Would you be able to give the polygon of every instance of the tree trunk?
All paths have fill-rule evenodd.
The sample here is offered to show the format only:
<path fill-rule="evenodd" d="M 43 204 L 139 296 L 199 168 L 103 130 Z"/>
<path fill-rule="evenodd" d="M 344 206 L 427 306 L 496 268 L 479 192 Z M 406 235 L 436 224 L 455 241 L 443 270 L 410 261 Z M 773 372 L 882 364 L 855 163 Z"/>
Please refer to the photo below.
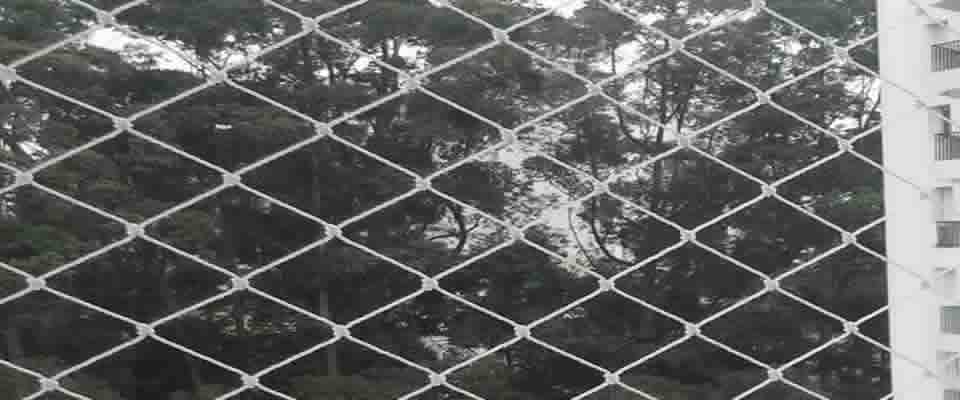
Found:
<path fill-rule="evenodd" d="M 25 357 L 25 353 L 20 330 L 14 323 L 11 323 L 12 326 L 7 327 L 4 331 L 7 359 L 15 363 L 22 362 Z M 30 389 L 28 385 L 24 385 L 25 382 L 18 376 L 13 379 L 13 390 L 14 398 L 19 398 L 27 395 Z"/>
<path fill-rule="evenodd" d="M 151 258 L 156 262 L 144 264 L 149 267 L 156 268 L 159 273 L 157 279 L 161 296 L 163 297 L 166 307 L 168 313 L 176 312 L 182 306 L 177 302 L 175 289 L 169 286 L 172 271 L 168 271 L 165 264 L 165 258 L 162 252 L 156 252 L 153 246 L 148 247 L 157 254 Z M 190 390 L 193 394 L 197 394 L 203 381 L 202 377 L 198 373 L 199 365 L 198 360 L 183 352 L 184 363 L 189 380 L 188 385 Z M 188 334 L 183 325 L 175 322 L 172 326 L 176 336 L 182 338 L 186 338 Z"/>
<path fill-rule="evenodd" d="M 299 49 L 302 63 L 301 78 L 305 85 L 309 86 L 315 83 L 316 79 L 315 72 L 316 68 L 313 56 L 313 42 L 314 38 L 311 36 L 307 36 L 299 39 Z"/>
<path fill-rule="evenodd" d="M 339 357 L 337 343 L 332 343 L 325 348 L 326 361 L 326 365 L 328 376 L 332 377 L 336 377 L 341 375 L 339 363 Z M 316 295 L 316 307 L 320 315 L 333 321 L 333 316 L 331 311 L 330 302 L 329 290 L 317 290 Z"/>
<path fill-rule="evenodd" d="M 310 210 L 316 216 L 322 207 L 317 198 L 317 194 L 323 186 L 323 178 L 319 157 L 315 152 L 311 152 L 309 157 L 310 167 L 309 169 L 310 173 L 309 185 L 307 193 Z M 314 300 L 316 309 L 319 315 L 331 321 L 335 321 L 333 312 L 330 301 L 330 295 L 329 291 L 331 285 L 328 280 L 327 287 L 323 289 L 317 290 Z M 341 376 L 339 361 L 338 343 L 331 343 L 325 348 L 326 364 L 328 376 L 332 377 Z M 324 252 L 322 247 L 314 250 L 315 258 L 315 265 L 321 265 Z M 323 235 L 325 228 L 319 225 L 315 236 Z"/>
<path fill-rule="evenodd" d="M 622 108 L 618 105 L 614 105 L 616 112 L 618 126 L 622 136 L 634 142 L 638 142 L 630 133 L 626 123 L 625 116 Z M 610 65 L 612 76 L 617 76 L 616 57 L 616 49 L 619 45 L 613 40 L 609 49 L 610 57 Z M 619 84 L 616 90 L 620 91 L 621 88 Z"/>
<path fill-rule="evenodd" d="M 614 255 L 607 247 L 607 245 L 601 235 L 597 225 L 597 221 L 599 214 L 599 204 L 597 197 L 593 197 L 589 200 L 590 204 L 590 217 L 589 226 L 595 243 L 605 257 L 620 264 L 629 266 L 635 263 L 624 260 Z M 596 154 L 598 150 L 592 132 L 592 122 L 589 115 L 581 128 L 586 142 L 586 155 L 592 177 L 599 177 L 599 167 Z"/>

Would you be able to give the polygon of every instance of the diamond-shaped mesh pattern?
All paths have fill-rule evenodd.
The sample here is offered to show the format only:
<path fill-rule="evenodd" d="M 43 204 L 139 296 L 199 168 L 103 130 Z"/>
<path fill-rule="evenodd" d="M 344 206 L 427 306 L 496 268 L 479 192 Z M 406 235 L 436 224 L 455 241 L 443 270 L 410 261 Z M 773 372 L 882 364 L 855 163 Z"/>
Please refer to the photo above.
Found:
<path fill-rule="evenodd" d="M 825 390 L 791 369 L 828 354 L 839 343 L 858 342 L 846 352 L 867 349 L 914 363 L 939 379 L 940 365 L 924 365 L 889 347 L 887 339 L 862 332 L 891 308 L 883 303 L 859 310 L 834 309 L 829 299 L 807 297 L 809 285 L 825 285 L 818 272 L 866 259 L 899 270 L 907 279 L 936 280 L 883 255 L 883 245 L 865 239 L 884 224 L 883 214 L 862 206 L 859 219 L 838 221 L 791 185 L 805 179 L 826 179 L 831 162 L 885 179 L 905 180 L 860 145 L 880 135 L 876 120 L 850 131 L 839 130 L 826 119 L 789 109 L 780 98 L 805 95 L 801 81 L 831 77 L 830 71 L 844 67 L 899 90 L 867 61 L 876 31 L 837 41 L 761 0 L 746 4 L 727 2 L 696 30 L 674 29 L 669 20 L 649 19 L 629 1 L 601 0 L 589 2 L 597 14 L 644 32 L 636 44 L 657 46 L 651 58 L 614 66 L 598 77 L 566 61 L 563 52 L 527 45 L 522 38 L 555 35 L 550 21 L 581 1 L 556 2 L 513 19 L 489 13 L 482 2 L 430 0 L 431 7 L 464 25 L 462 37 L 489 36 L 474 47 L 449 38 L 451 52 L 423 65 L 403 65 L 369 44 L 378 38 L 344 39 L 358 23 L 381 24 L 388 31 L 379 0 L 360 0 L 350 3 L 267 0 L 235 6 L 273 15 L 280 28 L 221 15 L 240 24 L 226 33 L 241 61 L 202 48 L 203 38 L 190 37 L 170 26 L 142 29 L 133 25 L 173 14 L 157 0 L 156 16 L 138 9 L 148 1 L 68 1 L 58 5 L 81 11 L 90 22 L 0 64 L 0 79 L 9 90 L 27 91 L 85 114 L 94 137 L 44 145 L 65 147 L 65 152 L 3 162 L 1 195 L 15 194 L 20 203 L 35 195 L 85 214 L 86 225 L 75 235 L 97 235 L 100 246 L 71 248 L 67 257 L 24 266 L 0 263 L 4 275 L 0 304 L 27 316 L 60 307 L 75 307 L 105 330 L 122 324 L 130 333 L 123 341 L 88 344 L 97 354 L 58 366 L 22 365 L 11 357 L 0 365 L 36 382 L 17 397 L 97 399 L 97 391 L 84 393 L 65 382 L 145 342 L 158 343 L 238 383 L 207 396 L 220 399 L 253 395 L 291 399 L 298 394 L 282 390 L 270 381 L 272 371 L 293 367 L 336 346 L 388 360 L 422 378 L 408 387 L 382 390 L 392 398 L 494 398 L 478 382 L 493 377 L 462 375 L 506 349 L 515 348 L 545 363 L 571 363 L 600 378 L 589 390 L 561 395 L 574 399 L 673 398 L 632 374 L 683 346 L 699 346 L 707 364 L 723 353 L 757 375 L 739 387 L 734 398 L 767 398 L 784 390 L 826 400 Z M 147 106 L 123 107 L 102 95 L 72 87 L 70 73 L 44 69 L 43 63 L 106 29 L 153 43 L 187 62 L 202 79 L 173 82 Z M 326 95 L 303 99 L 245 82 L 258 63 L 294 48 L 307 39 L 395 80 L 374 102 L 337 104 L 320 113 L 311 106 Z M 477 132 L 473 150 L 433 168 L 371 143 L 356 123 L 410 96 Z M 556 119 L 600 105 L 611 106 L 620 119 L 669 138 L 639 163 L 577 166 L 552 149 L 551 142 L 567 133 Z M 133 147 L 144 162 L 165 163 L 154 154 L 176 154 L 177 164 L 163 165 L 164 173 L 197 175 L 185 198 L 169 197 L 146 206 L 102 201 L 81 174 L 53 174 L 59 168 L 71 171 L 97 168 L 95 153 L 116 151 Z M 651 111 L 650 104 L 618 95 L 643 72 L 688 69 L 730 86 L 736 111 L 686 127 Z M 717 154 L 714 131 L 728 129 L 761 110 L 779 112 L 779 122 L 820 135 L 825 152 L 795 155 L 806 165 L 785 172 L 750 167 L 728 154 Z M 628 176 L 662 176 L 677 160 L 691 160 L 735 188 L 740 198 L 703 220 L 633 193 L 642 189 L 624 179 Z M 439 314 L 473 314 L 462 329 L 485 330 L 483 344 L 451 364 L 416 362 L 415 350 L 390 348 L 389 340 L 355 332 L 400 323 L 416 335 L 418 306 Z M 728 219 L 760 220 L 776 213 L 797 213 L 830 240 L 797 244 L 796 262 L 786 267 L 764 265 L 751 254 L 731 252 L 714 227 Z M 653 279 L 657 261 L 668 254 L 714 259 L 722 277 L 743 282 L 744 297 L 715 289 L 723 301 L 697 311 L 671 309 L 673 303 L 648 297 Z M 125 274 L 149 273 L 148 268 L 123 272 L 97 267 L 97 259 L 146 253 L 190 283 L 183 302 L 104 308 L 79 284 L 121 293 Z M 752 20 L 773 26 L 815 49 L 815 57 L 782 61 L 797 70 L 776 82 L 705 49 L 738 38 L 737 24 Z M 316 269 L 286 270 L 283 264 L 299 257 L 315 257 L 316 264 L 332 267 L 346 257 L 361 259 L 366 280 L 344 290 L 379 300 L 378 306 L 333 318 L 323 307 L 294 300 Z M 469 187 L 480 160 L 509 161 L 523 159 L 522 178 L 543 174 L 559 177 L 562 197 L 505 212 L 484 207 L 483 198 L 496 195 Z M 447 76 L 467 67 L 478 85 L 500 85 L 493 76 L 484 81 L 483 63 L 524 61 L 549 71 L 554 81 L 539 89 L 550 96 L 505 92 L 496 102 L 533 104 L 534 112 L 507 114 L 472 96 L 471 86 L 451 87 Z M 256 338 L 215 348 L 201 343 L 181 317 L 203 312 L 216 320 L 255 303 L 272 311 L 231 328 L 300 334 L 308 344 L 276 354 L 258 354 Z M 285 223 L 284 246 L 273 246 L 267 233 L 235 232 L 258 246 L 256 261 L 238 266 L 239 248 L 227 255 L 210 253 L 204 244 L 230 231 L 228 224 L 202 232 L 196 219 L 245 203 L 272 210 L 260 226 Z M 296 185 L 327 184 L 343 177 L 354 184 L 329 190 L 378 190 L 362 204 L 331 208 L 298 202 L 294 183 L 279 184 L 257 174 L 276 167 L 293 176 L 307 172 L 290 168 L 290 159 L 307 160 L 310 152 L 340 152 L 363 168 L 323 164 Z M 425 208 L 449 209 L 473 238 L 456 245 L 413 248 L 404 238 L 376 233 L 379 225 L 405 218 L 406 204 L 431 204 Z M 541 284 L 564 288 L 542 294 L 550 299 L 540 309 L 519 311 L 520 299 L 497 303 L 482 295 L 510 282 L 487 279 L 480 270 L 508 269 L 519 260 L 547 259 L 574 272 L 564 280 L 540 270 Z M 804 353 L 763 356 L 746 343 L 767 330 L 730 327 L 775 324 L 776 303 L 788 303 L 804 321 L 784 321 L 810 344 Z M 627 218 L 645 226 L 628 256 L 598 245 L 617 266 L 598 265 L 582 241 L 602 218 Z M 176 141 L 181 127 L 168 121 L 207 118 L 238 130 L 235 147 L 197 154 Z M 585 332 L 568 317 L 580 313 L 605 316 L 611 323 L 588 334 L 632 350 L 599 359 L 585 357 L 570 338 Z M 644 348 L 615 341 L 620 323 L 642 330 L 656 325 L 661 340 Z M 540 229 L 558 219 L 566 221 L 579 248 L 553 245 Z M 271 116 L 224 112 L 217 105 L 255 103 L 272 111 Z M 273 131 L 268 143 L 244 142 L 246 131 Z M 132 160 L 117 172 L 123 179 L 138 180 L 138 161 Z M 257 46 L 245 43 L 244 29 L 260 28 Z M 612 26 L 583 26 L 577 40 L 592 40 L 591 31 Z M 525 194 L 533 198 L 547 190 L 534 184 Z M 379 280 L 392 281 L 390 294 L 376 288 Z M 456 229 L 431 233 L 456 240 Z M 426 135 L 441 135 L 452 126 L 438 126 Z M 334 244 L 341 250 L 335 257 L 321 251 Z M 637 87 L 667 93 L 684 88 Z M 863 102 L 877 101 L 877 94 L 867 90 Z M 703 104 L 682 112 L 707 113 Z M 670 284 L 710 285 L 680 280 Z M 921 194 L 928 189 L 908 181 Z M 177 14 L 188 23 L 204 22 Z"/>

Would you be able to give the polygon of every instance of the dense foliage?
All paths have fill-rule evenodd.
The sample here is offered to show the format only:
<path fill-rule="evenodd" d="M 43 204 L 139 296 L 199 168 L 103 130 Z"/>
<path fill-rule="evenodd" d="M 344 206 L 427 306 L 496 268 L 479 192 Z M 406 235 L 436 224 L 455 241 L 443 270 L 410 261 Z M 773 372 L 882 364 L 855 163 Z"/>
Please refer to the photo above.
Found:
<path fill-rule="evenodd" d="M 197 305 L 156 328 L 163 341 L 149 338 L 96 361 L 61 380 L 64 386 L 93 399 L 166 400 L 211 399 L 240 387 L 238 374 L 171 347 L 178 344 L 252 374 L 331 339 L 331 329 L 307 313 L 350 325 L 353 336 L 439 372 L 512 338 L 511 325 L 433 290 L 381 312 L 373 312 L 420 289 L 420 278 L 364 250 L 371 249 L 432 275 L 469 260 L 476 260 L 439 280 L 442 288 L 520 323 L 533 322 L 597 289 L 587 269 L 610 277 L 654 255 L 655 259 L 618 280 L 618 287 L 635 299 L 604 292 L 536 326 L 532 334 L 547 343 L 606 368 L 622 368 L 683 336 L 683 326 L 633 300 L 640 299 L 691 321 L 702 320 L 763 289 L 763 281 L 724 257 L 731 257 L 769 275 L 784 273 L 842 243 L 838 232 L 774 199 L 763 200 L 712 224 L 697 235 L 716 252 L 688 244 L 658 255 L 680 239 L 679 230 L 608 194 L 569 210 L 562 205 L 594 190 L 587 176 L 611 180 L 614 193 L 690 229 L 736 208 L 760 194 L 760 185 L 689 149 L 651 162 L 674 144 L 673 130 L 702 130 L 695 147 L 770 183 L 836 152 L 836 142 L 816 128 L 767 104 L 714 125 L 757 100 L 748 88 L 686 55 L 663 56 L 670 44 L 638 20 L 681 38 L 749 8 L 749 0 L 613 0 L 624 12 L 616 14 L 596 0 L 585 1 L 511 32 L 512 41 L 595 82 L 604 81 L 607 98 L 596 96 L 551 114 L 519 134 L 519 146 L 496 148 L 503 135 L 483 118 L 513 129 L 589 92 L 583 82 L 507 44 L 492 46 L 424 78 L 423 86 L 451 102 L 417 91 L 396 95 L 404 82 L 393 69 L 422 72 L 489 44 L 493 38 L 484 26 L 424 0 L 373 0 L 321 21 L 321 30 L 370 54 L 366 58 L 317 33 L 298 37 L 248 64 L 236 63 L 299 32 L 302 23 L 291 14 L 257 0 L 153 0 L 119 13 L 116 21 L 132 33 L 95 31 L 90 40 L 62 47 L 17 67 L 21 76 L 113 114 L 136 117 L 136 130 L 227 170 L 238 170 L 315 134 L 314 127 L 291 111 L 336 124 L 333 132 L 355 145 L 420 174 L 431 174 L 479 152 L 484 154 L 436 177 L 436 189 L 526 230 L 529 240 L 564 257 L 557 258 L 527 244 L 509 242 L 509 232 L 488 218 L 434 193 L 415 193 L 345 227 L 345 238 L 316 243 L 327 234 L 322 224 L 242 188 L 224 188 L 156 221 L 150 218 L 221 184 L 221 173 L 130 133 L 116 134 L 40 171 L 36 182 L 133 222 L 149 221 L 147 232 L 163 243 L 125 238 L 124 226 L 36 187 L 17 187 L 0 198 L 0 263 L 40 276 L 99 248 L 111 247 L 48 279 L 50 287 L 88 302 L 89 308 L 40 291 L 0 305 L 0 357 L 50 376 L 136 337 L 134 326 L 93 309 L 95 305 L 145 323 Z M 324 137 L 243 174 L 245 184 L 332 224 L 343 222 L 414 188 L 412 177 L 332 137 Z M 741 14 L 732 22 L 689 39 L 687 51 L 763 89 L 772 88 L 832 59 L 827 45 L 768 14 Z M 427 383 L 426 374 L 355 342 L 339 340 L 262 376 L 263 384 L 301 400 L 395 399 Z M 113 131 L 110 118 L 29 85 L 19 82 L 0 91 L 0 163 L 27 170 Z M 450 382 L 491 400 L 567 400 L 603 382 L 601 373 L 543 346 L 524 339 L 451 373 Z M 842 324 L 787 296 L 766 294 L 704 325 L 704 334 L 761 361 L 779 367 L 844 333 Z M 624 372 L 623 381 L 664 400 L 727 399 L 766 379 L 766 370 L 702 339 L 690 339 Z M 858 230 L 882 215 L 880 171 L 847 153 L 782 184 L 779 194 L 845 229 Z M 862 70 L 834 64 L 786 86 L 772 99 L 813 123 L 853 137 L 878 124 L 874 82 Z M 885 304 L 885 265 L 864 251 L 847 246 L 784 280 L 783 288 L 846 319 L 859 319 Z M 791 365 L 785 376 L 833 399 L 878 399 L 889 392 L 889 354 L 863 340 L 848 338 Z M 4 0 L 0 6 L 0 60 L 6 64 L 91 27 L 97 16 L 64 0 Z M 870 0 L 767 0 L 773 10 L 828 38 L 847 45 L 873 33 L 874 13 Z M 525 1 L 455 0 L 456 6 L 498 27 L 508 27 L 544 10 Z M 18 399 L 39 389 L 32 378 L 0 365 L 0 399 Z M 295 12 L 317 17 L 351 2 L 344 0 L 276 0 Z M 157 109 L 151 107 L 207 82 L 211 72 L 229 65 L 232 84 L 218 83 Z M 804 400 L 812 397 L 785 385 L 773 383 L 748 398 Z M 276 297 L 230 291 L 230 278 L 199 261 L 251 277 L 253 288 Z M 0 269 L 0 299 L 26 287 L 24 278 Z M 883 314 L 863 322 L 862 332 L 882 342 L 887 340 Z M 879 131 L 857 141 L 855 149 L 879 161 Z M 859 241 L 882 253 L 882 224 L 860 233 Z M 603 389 L 587 399 L 641 399 L 625 390 Z M 875 68 L 874 42 L 853 50 L 856 60 Z M 465 398 L 454 391 L 434 389 L 414 398 L 427 400 Z M 131 39 L 133 33 L 179 50 L 180 56 Z M 102 10 L 118 7 L 121 0 L 86 0 Z M 577 175 L 530 150 L 554 157 L 580 170 Z M 239 399 L 277 398 L 263 391 L 247 391 Z M 0 188 L 13 184 L 11 171 L 0 168 Z M 357 109 L 391 95 L 374 108 Z"/>

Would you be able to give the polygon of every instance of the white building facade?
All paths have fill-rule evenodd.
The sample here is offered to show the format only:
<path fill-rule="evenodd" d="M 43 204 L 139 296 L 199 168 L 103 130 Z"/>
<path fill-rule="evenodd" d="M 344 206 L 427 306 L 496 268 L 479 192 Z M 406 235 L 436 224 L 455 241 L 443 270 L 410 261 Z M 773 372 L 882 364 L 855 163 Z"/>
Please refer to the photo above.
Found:
<path fill-rule="evenodd" d="M 960 0 L 878 0 L 880 67 L 879 72 L 886 82 L 881 95 L 883 118 L 884 166 L 898 178 L 888 174 L 885 180 L 886 240 L 888 258 L 898 265 L 888 265 L 889 312 L 893 355 L 893 398 L 916 400 L 936 399 L 960 400 L 960 298 L 955 269 L 960 266 L 960 124 L 951 124 L 943 119 L 960 119 Z M 929 290 L 911 273 L 928 278 L 933 287 Z"/>

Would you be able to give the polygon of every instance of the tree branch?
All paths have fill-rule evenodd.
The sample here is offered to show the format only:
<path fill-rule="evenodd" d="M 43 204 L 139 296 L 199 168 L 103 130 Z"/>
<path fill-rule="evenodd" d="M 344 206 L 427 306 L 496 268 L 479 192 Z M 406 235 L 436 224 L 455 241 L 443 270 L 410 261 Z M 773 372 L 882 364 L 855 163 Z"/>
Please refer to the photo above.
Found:
<path fill-rule="evenodd" d="M 600 250 L 604 255 L 606 257 L 620 264 L 627 266 L 631 266 L 636 264 L 636 262 L 627 261 L 613 255 L 612 253 L 601 240 L 599 230 L 596 223 L 596 216 L 591 216 L 589 224 L 591 228 L 591 232 L 595 242 Z"/>

